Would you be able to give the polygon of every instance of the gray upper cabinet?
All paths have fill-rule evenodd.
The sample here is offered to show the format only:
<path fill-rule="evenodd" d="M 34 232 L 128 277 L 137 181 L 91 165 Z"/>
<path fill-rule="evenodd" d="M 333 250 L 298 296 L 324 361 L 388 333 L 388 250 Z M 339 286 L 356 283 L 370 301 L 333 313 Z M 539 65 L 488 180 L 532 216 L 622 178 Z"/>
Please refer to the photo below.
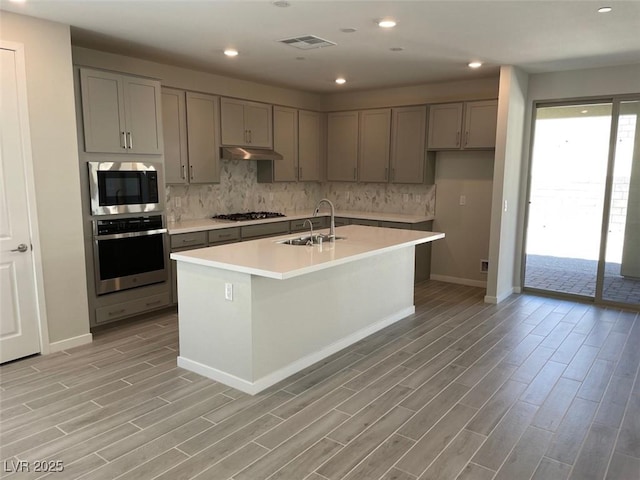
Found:
<path fill-rule="evenodd" d="M 272 105 L 228 98 L 221 98 L 221 128 L 222 144 L 232 146 L 248 146 L 260 148 L 273 148 Z"/>
<path fill-rule="evenodd" d="M 188 183 L 187 169 L 188 165 L 186 109 L 185 91 L 180 90 L 176 90 L 162 87 L 162 102 L 163 133 L 164 149 L 165 171 L 165 183 L 172 184 Z"/>
<path fill-rule="evenodd" d="M 358 141 L 358 112 L 335 112 L 328 114 L 327 121 L 327 180 L 332 181 L 357 181 Z"/>
<path fill-rule="evenodd" d="M 461 145 L 461 134 L 463 111 L 463 103 L 451 103 L 453 104 L 430 105 L 429 122 L 428 149 L 458 149 Z"/>
<path fill-rule="evenodd" d="M 219 163 L 220 147 L 219 136 L 219 98 L 209 95 L 187 92 L 186 98 L 188 153 L 189 166 L 188 173 L 190 183 L 214 183 L 219 182 Z"/>
<path fill-rule="evenodd" d="M 321 181 L 321 175 L 322 137 L 322 114 L 316 112 L 300 110 L 298 113 L 298 179 L 301 181 Z"/>
<path fill-rule="evenodd" d="M 391 171 L 390 180 L 394 183 L 421 183 L 425 181 L 426 129 L 426 106 L 417 106 L 413 107 L 392 108 L 391 159 Z"/>
<path fill-rule="evenodd" d="M 358 180 L 364 182 L 387 182 L 389 178 L 390 139 L 391 121 L 391 109 L 376 109 L 363 111 L 359 113 L 359 138 L 358 161 Z"/>
<path fill-rule="evenodd" d="M 320 113 L 275 106 L 273 110 L 273 122 L 274 150 L 283 156 L 283 160 L 267 161 L 259 161 L 257 167 L 257 174 L 258 182 L 265 183 L 295 181 L 320 181 L 320 169 L 322 126 Z"/>
<path fill-rule="evenodd" d="M 164 138 L 165 150 L 165 178 L 167 184 L 186 183 L 219 183 L 219 97 L 166 88 L 162 88 L 162 94 Z"/>
<path fill-rule="evenodd" d="M 94 153 L 162 154 L 162 143 L 160 83 L 154 80 L 128 76 L 114 73 L 82 68 L 80 72 L 85 151 Z"/>
<path fill-rule="evenodd" d="M 283 107 L 274 107 L 273 111 L 274 121 L 274 150 L 282 155 L 284 159 L 273 161 L 274 176 L 273 181 L 296 181 L 298 176 L 298 114 L 297 110 Z"/>
<path fill-rule="evenodd" d="M 428 148 L 432 150 L 471 149 L 490 149 L 495 148 L 495 140 L 497 116 L 497 100 L 492 100 L 460 103 L 442 104 L 430 106 L 428 144 Z"/>
<path fill-rule="evenodd" d="M 462 148 L 495 149 L 497 117 L 497 100 L 484 101 L 471 102 L 465 103 L 465 136 Z"/>

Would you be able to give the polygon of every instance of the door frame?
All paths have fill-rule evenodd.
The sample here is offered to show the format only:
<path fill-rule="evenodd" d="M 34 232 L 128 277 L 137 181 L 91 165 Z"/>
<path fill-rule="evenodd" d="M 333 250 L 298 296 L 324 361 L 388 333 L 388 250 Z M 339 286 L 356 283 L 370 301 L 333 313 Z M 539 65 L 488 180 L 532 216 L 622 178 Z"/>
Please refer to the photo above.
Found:
<path fill-rule="evenodd" d="M 606 258 L 607 236 L 613 186 L 612 178 L 615 164 L 616 144 L 620 106 L 620 102 L 640 100 L 640 93 L 635 94 L 603 95 L 603 96 L 533 101 L 532 108 L 528 159 L 526 167 L 526 184 L 523 226 L 521 243 L 520 272 L 520 279 L 521 291 L 552 297 L 580 301 L 598 305 L 629 309 L 634 307 L 628 304 L 602 299 L 603 284 Z M 608 154 L 603 208 L 601 222 L 601 233 L 599 255 L 597 262 L 596 283 L 596 290 L 593 298 L 587 296 L 562 292 L 556 292 L 528 287 L 525 287 L 526 259 L 526 243 L 530 210 L 531 174 L 535 137 L 535 128 L 538 108 L 543 107 L 579 105 L 585 103 L 612 103 L 612 117 L 609 135 L 609 150 Z"/>
<path fill-rule="evenodd" d="M 18 108 L 20 119 L 20 126 L 23 133 L 21 138 L 23 153 L 29 229 L 33 267 L 37 322 L 39 334 L 40 354 L 44 355 L 51 352 L 46 309 L 44 281 L 40 237 L 39 233 L 35 182 L 30 132 L 27 86 L 27 81 L 24 44 L 0 39 L 0 48 L 15 51 L 17 84 Z"/>

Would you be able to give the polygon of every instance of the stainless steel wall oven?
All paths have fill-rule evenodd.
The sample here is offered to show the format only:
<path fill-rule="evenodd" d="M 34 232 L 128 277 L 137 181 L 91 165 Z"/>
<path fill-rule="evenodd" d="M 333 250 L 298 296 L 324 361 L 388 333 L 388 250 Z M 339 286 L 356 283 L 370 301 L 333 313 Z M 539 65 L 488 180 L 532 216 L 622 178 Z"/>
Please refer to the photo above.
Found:
<path fill-rule="evenodd" d="M 166 243 L 167 231 L 164 224 L 162 215 L 142 217 L 98 220 L 93 220 L 94 257 L 96 290 L 98 295 L 166 281 L 168 277 L 168 272 L 166 262 Z"/>
<path fill-rule="evenodd" d="M 162 172 L 162 165 L 146 162 L 121 162 L 88 162 L 91 211 L 92 215 L 157 212 L 162 210 L 159 185 L 163 185 Z"/>

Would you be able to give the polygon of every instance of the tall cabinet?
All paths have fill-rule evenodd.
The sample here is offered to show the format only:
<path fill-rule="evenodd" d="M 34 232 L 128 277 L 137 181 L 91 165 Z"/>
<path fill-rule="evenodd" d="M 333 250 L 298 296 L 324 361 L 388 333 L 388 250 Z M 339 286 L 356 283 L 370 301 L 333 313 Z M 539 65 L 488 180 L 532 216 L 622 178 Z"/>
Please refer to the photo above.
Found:
<path fill-rule="evenodd" d="M 425 182 L 433 184 L 433 178 L 429 177 L 425 178 L 426 128 L 426 106 L 392 108 L 391 149 L 391 155 L 390 162 L 391 168 L 390 181 L 394 183 L 416 184 Z"/>
<path fill-rule="evenodd" d="M 220 142 L 219 135 L 220 116 L 219 107 L 219 98 L 215 96 L 167 88 L 162 88 L 163 117 L 165 156 L 165 180 L 167 184 L 206 183 L 219 183 Z"/>
<path fill-rule="evenodd" d="M 82 68 L 80 72 L 80 86 L 82 102 L 82 115 L 84 138 L 84 151 L 92 153 L 162 154 L 162 127 L 159 119 L 161 110 L 160 83 L 155 80 L 118 74 L 111 72 Z"/>
<path fill-rule="evenodd" d="M 389 176 L 390 140 L 391 118 L 391 109 L 376 109 L 359 112 L 359 130 L 358 167 L 358 180 L 364 182 L 388 182 Z"/>
<path fill-rule="evenodd" d="M 328 114 L 327 121 L 327 180 L 332 181 L 357 181 L 358 142 L 358 131 L 359 121 L 358 112 L 333 112 Z"/>

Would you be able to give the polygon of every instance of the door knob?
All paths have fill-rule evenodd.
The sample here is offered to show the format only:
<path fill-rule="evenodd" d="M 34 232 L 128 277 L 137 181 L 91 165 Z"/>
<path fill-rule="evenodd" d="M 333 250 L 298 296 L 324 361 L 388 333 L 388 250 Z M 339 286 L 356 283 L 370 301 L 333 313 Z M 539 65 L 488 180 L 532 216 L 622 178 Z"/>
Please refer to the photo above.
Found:
<path fill-rule="evenodd" d="M 17 248 L 16 249 L 12 249 L 11 252 L 18 252 L 23 253 L 27 251 L 28 250 L 28 246 L 25 244 L 19 244 Z"/>

